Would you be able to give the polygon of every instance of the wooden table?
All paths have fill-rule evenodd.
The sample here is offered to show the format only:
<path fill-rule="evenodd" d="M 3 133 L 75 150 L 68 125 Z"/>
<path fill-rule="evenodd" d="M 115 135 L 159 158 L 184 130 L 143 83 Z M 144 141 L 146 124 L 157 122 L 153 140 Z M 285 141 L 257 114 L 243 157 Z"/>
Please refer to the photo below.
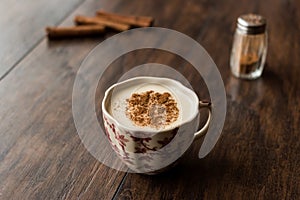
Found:
<path fill-rule="evenodd" d="M 0 7 L 1 16 L 0 21 L 0 141 L 0 199 L 300 199 L 300 193 L 300 51 L 300 1 L 293 0 L 239 1 L 230 0 L 224 1 L 173 0 L 159 1 L 123 0 L 69 0 L 62 2 L 58 0 L 26 1 L 22 2 L 3 0 Z M 149 176 L 116 171 L 100 163 L 86 150 L 77 134 L 72 115 L 72 90 L 75 77 L 82 61 L 92 48 L 115 33 L 111 32 L 99 37 L 91 38 L 50 41 L 45 37 L 44 27 L 48 25 L 71 25 L 75 14 L 93 15 L 99 8 L 124 14 L 147 15 L 155 17 L 155 26 L 173 29 L 188 35 L 204 46 L 217 65 L 223 79 L 227 96 L 227 115 L 222 135 L 212 152 L 203 159 L 199 160 L 196 155 L 201 144 L 195 143 L 191 152 L 178 166 L 167 172 L 156 176 Z M 265 70 L 262 77 L 254 81 L 246 81 L 237 79 L 232 76 L 229 69 L 229 58 L 236 18 L 241 14 L 251 12 L 260 13 L 268 19 L 269 47 Z M 158 62 L 179 67 L 186 64 L 180 59 L 165 52 L 150 52 L 151 56 L 146 57 L 140 52 L 136 52 L 113 63 L 111 75 L 118 77 L 132 66 L 146 62 Z M 182 72 L 202 97 L 207 97 L 205 84 L 186 67 Z"/>

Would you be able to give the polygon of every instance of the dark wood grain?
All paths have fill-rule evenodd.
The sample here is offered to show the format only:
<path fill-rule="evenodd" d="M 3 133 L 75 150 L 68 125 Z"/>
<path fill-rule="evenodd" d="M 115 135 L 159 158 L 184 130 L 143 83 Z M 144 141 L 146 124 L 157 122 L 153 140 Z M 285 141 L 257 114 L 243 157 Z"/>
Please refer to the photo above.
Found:
<path fill-rule="evenodd" d="M 299 103 L 300 96 L 299 65 L 300 43 L 299 28 L 299 3 L 295 1 L 238 2 L 234 1 L 196 2 L 188 1 L 190 3 L 181 8 L 181 16 L 192 15 L 192 19 L 199 19 L 197 23 L 192 20 L 184 26 L 180 19 L 173 22 L 172 27 L 198 40 L 209 52 L 219 68 L 226 86 L 228 109 L 223 135 L 214 150 L 204 160 L 198 160 L 196 156 L 199 149 L 199 144 L 194 144 L 193 153 L 174 169 L 159 176 L 146 176 L 134 174 L 128 174 L 117 195 L 117 199 L 172 199 L 298 199 L 300 194 L 299 186 L 300 178 L 300 161 L 299 128 L 300 110 Z M 242 81 L 231 76 L 229 69 L 229 58 L 232 39 L 236 19 L 241 13 L 256 12 L 265 15 L 268 20 L 269 40 L 269 52 L 267 58 L 266 70 L 261 78 L 255 81 Z M 201 12 L 191 13 L 188 5 Z M 199 24 L 204 25 L 197 30 Z"/>
<path fill-rule="evenodd" d="M 176 167 L 160 175 L 152 176 L 119 172 L 109 168 L 99 162 L 89 154 L 78 137 L 72 116 L 72 90 L 75 77 L 81 62 L 91 49 L 106 38 L 116 33 L 112 32 L 96 38 L 62 40 L 50 42 L 45 38 L 37 43 L 42 37 L 41 26 L 57 23 L 64 15 L 79 2 L 67 3 L 51 18 L 47 12 L 41 16 L 50 18 L 37 25 L 32 25 L 33 36 L 28 36 L 31 42 L 19 52 L 8 53 L 11 49 L 10 43 L 1 43 L 5 59 L 0 59 L 0 74 L 19 62 L 0 82 L 0 199 L 228 199 L 298 199 L 300 195 L 300 134 L 300 78 L 299 56 L 300 52 L 300 2 L 295 0 L 285 1 L 276 0 L 256 1 L 208 1 L 188 0 L 184 2 L 179 0 L 155 1 L 125 0 L 110 1 L 106 0 L 91 0 L 84 3 L 67 17 L 61 25 L 71 25 L 74 16 L 78 14 L 93 15 L 96 10 L 102 9 L 122 14 L 154 16 L 156 26 L 167 27 L 188 35 L 204 46 L 218 66 L 225 84 L 228 104 L 226 120 L 222 136 L 213 151 L 203 159 L 199 160 L 197 154 L 202 141 L 195 142 L 190 150 Z M 269 47 L 266 67 L 262 77 L 254 81 L 246 81 L 234 78 L 229 71 L 229 58 L 236 18 L 242 13 L 257 12 L 267 17 L 269 36 Z M 106 88 L 135 66 L 150 62 L 162 63 L 171 66 L 182 74 L 188 80 L 201 98 L 209 98 L 205 84 L 189 63 L 167 52 L 155 50 L 139 50 L 127 54 L 114 61 L 105 72 L 104 78 L 99 81 L 96 97 L 97 108 L 100 108 L 101 98 Z M 10 16 L 16 16 L 21 6 L 12 1 L 8 5 L 15 6 Z M 28 14 L 33 8 L 40 8 L 32 3 L 23 11 L 25 16 L 35 16 Z M 9 23 L 8 18 L 2 18 L 0 25 Z M 29 52 L 19 63 L 20 57 Z M 28 29 L 24 30 L 24 35 L 29 34 Z M 11 29 L 19 30 L 15 26 Z"/>
<path fill-rule="evenodd" d="M 0 48 L 0 80 L 8 72 L 29 52 L 39 43 L 44 36 L 44 27 L 47 25 L 57 25 L 84 0 L 72 0 L 62 3 L 58 0 L 48 1 L 44 0 L 40 1 L 28 0 L 30 1 L 3 0 L 0 7 L 0 25 L 1 29 L 0 40 L 1 47 Z"/>
<path fill-rule="evenodd" d="M 76 72 L 87 53 L 105 38 L 101 37 L 90 39 L 77 39 L 51 42 L 45 39 L 0 82 L 0 109 L 1 115 L 0 132 L 1 136 L 0 145 L 0 199 L 93 199 L 97 198 L 104 199 L 111 199 L 125 174 L 111 169 L 100 163 L 87 152 L 78 136 L 73 121 L 71 108 L 72 102 L 72 90 Z M 73 17 L 79 13 L 86 14 L 95 13 L 98 8 L 112 9 L 111 6 L 117 8 L 120 2 L 108 3 L 95 1 L 86 3 L 76 10 L 66 19 L 62 25 L 69 25 L 73 23 Z"/>

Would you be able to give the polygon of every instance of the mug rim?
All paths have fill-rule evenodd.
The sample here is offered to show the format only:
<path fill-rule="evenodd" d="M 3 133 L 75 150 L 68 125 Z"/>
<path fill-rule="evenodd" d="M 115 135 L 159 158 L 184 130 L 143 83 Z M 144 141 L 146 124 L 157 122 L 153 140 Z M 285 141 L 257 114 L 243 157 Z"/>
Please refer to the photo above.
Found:
<path fill-rule="evenodd" d="M 170 131 L 186 124 L 194 120 L 197 115 L 199 114 L 199 99 L 195 92 L 189 88 L 185 86 L 180 82 L 174 79 L 163 77 L 142 76 L 138 76 L 136 77 L 130 78 L 112 85 L 106 90 L 101 104 L 103 116 L 107 117 L 115 123 L 115 125 L 131 132 L 139 132 L 156 133 L 164 131 Z M 171 82 L 176 85 L 183 89 L 191 95 L 193 96 L 196 101 L 194 102 L 198 105 L 197 107 L 198 109 L 193 113 L 185 120 L 176 126 L 175 126 L 160 130 L 153 130 L 149 129 L 145 130 L 140 129 L 136 129 L 128 127 L 117 120 L 109 113 L 105 105 L 108 97 L 110 93 L 115 87 L 134 81 L 141 80 L 141 79 L 152 80 L 162 80 Z"/>

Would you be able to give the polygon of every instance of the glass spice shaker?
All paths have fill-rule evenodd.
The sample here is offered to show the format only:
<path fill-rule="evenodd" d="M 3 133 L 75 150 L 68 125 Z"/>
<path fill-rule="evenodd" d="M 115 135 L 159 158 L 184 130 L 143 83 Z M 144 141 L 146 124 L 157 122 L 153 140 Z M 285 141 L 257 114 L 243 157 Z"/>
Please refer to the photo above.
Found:
<path fill-rule="evenodd" d="M 231 71 L 236 77 L 246 79 L 255 79 L 261 76 L 264 67 L 267 51 L 267 42 L 266 19 L 260 15 L 252 14 L 246 14 L 239 17 L 237 21 L 237 27 L 234 36 L 232 49 L 231 53 L 230 62 Z"/>

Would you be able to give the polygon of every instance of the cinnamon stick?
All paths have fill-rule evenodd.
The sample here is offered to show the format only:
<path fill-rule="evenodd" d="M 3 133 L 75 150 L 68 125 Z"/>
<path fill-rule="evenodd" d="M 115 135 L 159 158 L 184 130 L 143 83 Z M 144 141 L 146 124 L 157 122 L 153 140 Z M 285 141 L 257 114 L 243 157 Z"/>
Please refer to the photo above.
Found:
<path fill-rule="evenodd" d="M 95 17 L 90 17 L 78 15 L 79 16 L 76 16 L 74 20 L 76 24 L 81 25 L 101 25 L 106 26 L 113 29 L 120 31 L 124 31 L 129 30 L 130 26 L 130 25 L 122 23 L 115 21 L 111 21 L 106 19 Z"/>
<path fill-rule="evenodd" d="M 125 15 L 121 15 L 113 13 L 106 12 L 102 10 L 98 10 L 97 12 L 97 16 L 102 19 L 118 22 L 134 26 L 139 27 L 147 27 L 152 26 L 153 22 L 154 22 L 154 18 L 147 16 L 139 16 Z"/>
<path fill-rule="evenodd" d="M 88 26 L 81 26 L 63 27 L 46 27 L 46 31 L 49 38 L 56 38 L 71 37 L 75 37 L 91 35 L 98 35 L 104 32 L 105 28 L 104 26 L 98 25 L 90 25 Z"/>

